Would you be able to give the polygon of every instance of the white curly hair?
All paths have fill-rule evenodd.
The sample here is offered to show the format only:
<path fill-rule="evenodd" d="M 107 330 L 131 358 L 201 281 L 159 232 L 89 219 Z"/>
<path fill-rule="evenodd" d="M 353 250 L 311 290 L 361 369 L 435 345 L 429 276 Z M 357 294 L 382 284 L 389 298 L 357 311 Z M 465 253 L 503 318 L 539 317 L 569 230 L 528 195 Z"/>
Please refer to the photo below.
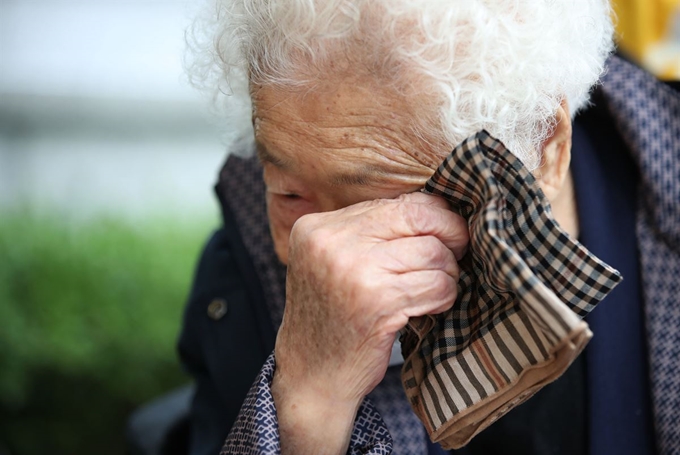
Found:
<path fill-rule="evenodd" d="M 315 90 L 316 82 L 331 70 L 328 63 L 344 59 L 353 69 L 374 76 L 423 107 L 423 115 L 413 122 L 414 133 L 424 140 L 454 145 L 475 132 L 485 129 L 503 141 L 531 170 L 539 166 L 541 144 L 549 135 L 561 102 L 566 99 L 572 115 L 587 104 L 590 90 L 604 71 L 605 62 L 613 47 L 612 14 L 608 0 L 210 0 L 210 5 L 196 21 L 188 34 L 187 70 L 192 83 L 210 93 L 233 137 L 241 137 L 250 127 L 249 83 L 274 84 L 292 89 Z"/>

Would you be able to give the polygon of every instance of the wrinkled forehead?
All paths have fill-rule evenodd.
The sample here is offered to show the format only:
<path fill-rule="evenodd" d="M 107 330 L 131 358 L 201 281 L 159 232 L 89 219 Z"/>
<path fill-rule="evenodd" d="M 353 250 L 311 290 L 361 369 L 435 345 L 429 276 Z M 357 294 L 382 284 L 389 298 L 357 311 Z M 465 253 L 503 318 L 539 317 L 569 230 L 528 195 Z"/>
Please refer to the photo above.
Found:
<path fill-rule="evenodd" d="M 311 160 L 335 158 L 339 156 L 347 160 L 355 160 L 370 167 L 379 169 L 384 163 L 396 160 L 405 162 L 411 160 L 434 169 L 450 149 L 450 145 L 441 143 L 434 138 L 426 138 L 418 124 L 426 117 L 425 110 L 393 88 L 382 86 L 378 81 L 359 76 L 331 77 L 313 90 L 291 90 L 274 85 L 252 85 L 253 122 L 257 143 L 273 155 L 278 155 L 284 160 L 292 154 L 309 154 Z"/>

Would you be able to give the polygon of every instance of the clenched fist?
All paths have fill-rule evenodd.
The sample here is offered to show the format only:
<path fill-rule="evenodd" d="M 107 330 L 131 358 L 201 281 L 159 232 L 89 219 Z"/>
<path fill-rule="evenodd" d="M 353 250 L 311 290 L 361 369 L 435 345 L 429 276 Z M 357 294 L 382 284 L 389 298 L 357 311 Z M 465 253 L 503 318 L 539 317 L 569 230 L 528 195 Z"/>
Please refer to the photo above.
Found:
<path fill-rule="evenodd" d="M 362 400 L 384 378 L 396 333 L 413 317 L 444 312 L 455 302 L 459 270 L 457 262 L 465 253 L 468 240 L 467 225 L 463 218 L 449 210 L 447 202 L 442 199 L 420 193 L 411 193 L 398 198 L 364 202 L 331 212 L 308 214 L 294 224 L 289 241 L 286 304 L 283 322 L 277 337 L 275 350 L 277 363 L 273 391 L 279 417 L 282 449 L 286 453 L 342 453 L 346 450 L 355 414 Z"/>

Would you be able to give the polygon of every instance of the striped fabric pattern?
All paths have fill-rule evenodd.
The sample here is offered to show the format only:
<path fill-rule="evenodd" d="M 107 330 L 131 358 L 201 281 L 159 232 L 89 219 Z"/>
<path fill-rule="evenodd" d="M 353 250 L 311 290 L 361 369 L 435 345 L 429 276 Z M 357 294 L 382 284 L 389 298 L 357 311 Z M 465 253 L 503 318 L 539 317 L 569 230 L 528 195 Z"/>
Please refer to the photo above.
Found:
<path fill-rule="evenodd" d="M 462 261 L 458 297 L 453 309 L 442 315 L 414 319 L 402 333 L 401 339 L 405 362 L 402 371 L 402 381 L 412 408 L 423 422 L 431 438 L 446 448 L 461 448 L 475 435 L 562 374 L 587 343 L 592 335 L 583 319 L 621 280 L 619 273 L 596 258 L 563 231 L 553 219 L 549 205 L 530 172 L 498 141 L 482 130 L 459 145 L 426 184 L 425 192 L 441 196 L 450 201 L 453 209 L 467 219 L 470 230 L 470 252 Z"/>

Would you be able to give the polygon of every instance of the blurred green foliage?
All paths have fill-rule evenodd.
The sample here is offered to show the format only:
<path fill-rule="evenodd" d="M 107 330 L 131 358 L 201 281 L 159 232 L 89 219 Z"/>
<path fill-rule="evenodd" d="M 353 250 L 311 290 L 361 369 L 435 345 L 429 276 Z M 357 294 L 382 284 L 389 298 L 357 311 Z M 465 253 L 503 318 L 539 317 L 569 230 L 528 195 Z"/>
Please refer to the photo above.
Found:
<path fill-rule="evenodd" d="M 4 443 L 12 455 L 57 454 L 124 454 L 124 425 L 129 412 L 141 403 L 187 381 L 178 364 L 175 345 L 196 259 L 214 221 L 195 221 L 189 224 L 160 219 L 148 220 L 136 225 L 118 220 L 98 218 L 74 223 L 59 217 L 26 213 L 0 214 L 0 447 Z"/>

